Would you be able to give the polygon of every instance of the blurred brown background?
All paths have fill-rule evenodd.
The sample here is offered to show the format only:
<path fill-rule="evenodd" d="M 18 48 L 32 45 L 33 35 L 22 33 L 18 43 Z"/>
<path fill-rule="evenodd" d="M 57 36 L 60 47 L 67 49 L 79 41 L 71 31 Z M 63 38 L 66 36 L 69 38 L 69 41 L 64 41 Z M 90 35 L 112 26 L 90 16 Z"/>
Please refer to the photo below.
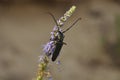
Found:
<path fill-rule="evenodd" d="M 45 14 L 45 12 L 52 12 L 57 19 L 63 15 L 72 5 L 76 5 L 77 7 L 76 11 L 70 19 L 65 24 L 64 28 L 66 28 L 72 24 L 77 18 L 81 17 L 83 19 L 77 23 L 71 30 L 66 33 L 65 41 L 67 45 L 63 47 L 61 52 L 60 59 L 62 64 L 60 65 L 61 71 L 59 72 L 55 64 L 51 64 L 51 70 L 54 80 L 120 80 L 120 0 L 0 0 L 0 80 L 32 80 L 36 75 L 37 68 L 38 62 L 38 57 L 42 52 L 42 47 L 49 39 L 51 30 L 55 24 L 53 20 L 49 15 Z"/>

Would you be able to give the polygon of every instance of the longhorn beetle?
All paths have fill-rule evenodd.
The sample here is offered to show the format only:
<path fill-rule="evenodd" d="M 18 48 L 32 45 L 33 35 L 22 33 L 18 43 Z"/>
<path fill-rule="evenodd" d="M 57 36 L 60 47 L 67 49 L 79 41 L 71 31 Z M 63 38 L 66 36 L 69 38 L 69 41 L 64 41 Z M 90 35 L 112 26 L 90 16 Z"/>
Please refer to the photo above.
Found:
<path fill-rule="evenodd" d="M 66 32 L 74 26 L 81 18 L 79 18 L 69 27 L 65 30 L 63 32 L 60 28 L 59 26 L 58 28 L 58 24 L 57 21 L 54 16 L 53 14 L 48 12 L 49 15 L 51 15 L 55 22 L 56 23 L 55 30 L 52 30 L 54 31 L 50 33 L 52 34 L 50 40 L 47 44 L 46 44 L 44 48 L 44 52 L 45 52 L 47 56 L 51 56 L 51 60 L 54 61 L 56 60 L 60 52 L 63 45 L 63 44 L 67 44 L 63 42 L 65 36 L 64 35 L 65 31 Z M 57 34 L 54 34 L 55 33 Z"/>

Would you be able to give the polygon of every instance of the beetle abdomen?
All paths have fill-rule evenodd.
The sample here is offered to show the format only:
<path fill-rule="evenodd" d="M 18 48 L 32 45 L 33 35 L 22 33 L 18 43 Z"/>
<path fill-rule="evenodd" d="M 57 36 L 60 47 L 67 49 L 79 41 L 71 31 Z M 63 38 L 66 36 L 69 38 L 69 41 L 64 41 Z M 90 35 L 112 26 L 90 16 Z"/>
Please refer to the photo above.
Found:
<path fill-rule="evenodd" d="M 63 45 L 63 42 L 58 42 L 57 41 L 56 46 L 54 53 L 52 55 L 52 61 L 55 61 L 57 58 L 60 52 Z"/>

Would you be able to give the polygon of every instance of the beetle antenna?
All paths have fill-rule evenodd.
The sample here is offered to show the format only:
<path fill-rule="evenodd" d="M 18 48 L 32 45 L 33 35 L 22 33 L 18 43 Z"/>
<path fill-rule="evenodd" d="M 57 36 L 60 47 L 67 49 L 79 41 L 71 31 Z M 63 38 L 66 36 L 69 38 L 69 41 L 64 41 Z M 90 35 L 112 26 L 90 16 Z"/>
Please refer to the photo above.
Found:
<path fill-rule="evenodd" d="M 72 25 L 62 32 L 63 33 L 67 32 L 67 31 L 73 27 L 80 19 L 81 21 L 81 18 L 78 18 Z"/>
<path fill-rule="evenodd" d="M 56 25 L 58 26 L 58 25 L 57 21 L 55 17 L 52 13 L 48 12 L 47 12 L 53 19 Z"/>

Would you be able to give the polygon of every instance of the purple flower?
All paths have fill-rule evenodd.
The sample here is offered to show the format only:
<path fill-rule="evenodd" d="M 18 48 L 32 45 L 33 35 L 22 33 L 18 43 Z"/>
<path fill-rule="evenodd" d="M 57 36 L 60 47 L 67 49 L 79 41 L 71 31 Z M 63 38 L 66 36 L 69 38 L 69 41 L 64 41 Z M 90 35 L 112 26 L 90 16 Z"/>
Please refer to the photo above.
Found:
<path fill-rule="evenodd" d="M 41 62 L 44 62 L 44 56 L 42 54 L 40 57 L 39 55 L 39 60 L 37 61 Z"/>
<path fill-rule="evenodd" d="M 53 77 L 48 77 L 48 80 L 53 80 Z"/>
<path fill-rule="evenodd" d="M 46 55 L 49 56 L 54 52 L 55 48 L 55 41 L 50 41 L 45 45 L 43 50 Z"/>
<path fill-rule="evenodd" d="M 59 29 L 59 27 L 58 26 L 54 26 L 53 31 L 58 31 Z"/>

